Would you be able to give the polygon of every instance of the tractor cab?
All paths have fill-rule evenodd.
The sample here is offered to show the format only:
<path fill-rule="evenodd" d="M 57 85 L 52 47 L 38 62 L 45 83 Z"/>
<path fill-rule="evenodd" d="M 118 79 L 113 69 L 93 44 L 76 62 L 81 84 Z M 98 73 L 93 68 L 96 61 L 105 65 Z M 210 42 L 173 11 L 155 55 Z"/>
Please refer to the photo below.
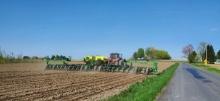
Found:
<path fill-rule="evenodd" d="M 111 59 L 121 59 L 123 57 L 118 53 L 111 53 L 110 56 Z"/>
<path fill-rule="evenodd" d="M 118 53 L 111 53 L 109 59 L 108 60 L 108 64 L 113 65 L 122 65 L 124 61 L 123 60 L 122 55 Z"/>

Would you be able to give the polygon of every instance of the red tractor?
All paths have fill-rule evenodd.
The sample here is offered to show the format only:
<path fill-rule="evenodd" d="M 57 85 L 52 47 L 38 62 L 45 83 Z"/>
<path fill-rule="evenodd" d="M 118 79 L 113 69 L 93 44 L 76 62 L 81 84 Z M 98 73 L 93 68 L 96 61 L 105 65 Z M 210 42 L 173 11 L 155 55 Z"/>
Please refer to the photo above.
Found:
<path fill-rule="evenodd" d="M 122 58 L 122 54 L 116 53 L 111 53 L 109 58 L 108 59 L 108 64 L 111 65 L 115 65 L 120 66 L 125 65 L 126 60 Z"/>

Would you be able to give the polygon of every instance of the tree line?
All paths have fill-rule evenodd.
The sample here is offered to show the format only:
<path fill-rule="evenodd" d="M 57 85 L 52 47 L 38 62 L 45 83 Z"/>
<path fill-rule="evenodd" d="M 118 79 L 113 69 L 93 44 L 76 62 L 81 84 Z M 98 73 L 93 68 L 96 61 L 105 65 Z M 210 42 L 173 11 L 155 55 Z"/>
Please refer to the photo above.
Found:
<path fill-rule="evenodd" d="M 190 44 L 185 46 L 182 51 L 184 55 L 185 59 L 186 57 L 190 63 L 200 62 L 204 62 L 206 58 L 207 55 L 207 59 L 208 63 L 213 64 L 214 64 L 217 59 L 220 59 L 220 51 L 219 49 L 216 53 L 213 46 L 213 45 L 209 43 L 203 42 L 202 41 L 199 45 L 197 50 L 194 49 L 193 45 Z"/>
<path fill-rule="evenodd" d="M 158 59 L 162 59 L 167 60 L 171 59 L 171 57 L 167 51 L 158 49 L 151 47 L 147 48 L 145 51 L 143 48 L 139 48 L 136 52 L 133 53 L 133 59 L 135 60 L 139 60 L 137 59 L 141 60 L 145 60 Z"/>
<path fill-rule="evenodd" d="M 50 57 L 48 56 L 44 57 L 44 59 L 49 60 L 60 60 L 71 61 L 71 56 L 67 56 L 69 57 L 62 55 L 53 55 Z"/>
<path fill-rule="evenodd" d="M 52 55 L 51 57 L 47 56 L 43 57 L 33 56 L 29 56 L 15 55 L 12 51 L 11 53 L 7 53 L 1 49 L 0 50 L 0 64 L 11 63 L 24 63 L 35 62 L 45 60 L 60 60 L 71 61 L 71 57 L 70 56 L 58 55 Z"/>
<path fill-rule="evenodd" d="M 11 63 L 24 63 L 33 62 L 37 60 L 41 60 L 44 59 L 36 56 L 31 56 L 33 57 L 29 56 L 15 55 L 13 52 L 9 53 L 7 53 L 1 49 L 0 50 L 0 64 Z"/>

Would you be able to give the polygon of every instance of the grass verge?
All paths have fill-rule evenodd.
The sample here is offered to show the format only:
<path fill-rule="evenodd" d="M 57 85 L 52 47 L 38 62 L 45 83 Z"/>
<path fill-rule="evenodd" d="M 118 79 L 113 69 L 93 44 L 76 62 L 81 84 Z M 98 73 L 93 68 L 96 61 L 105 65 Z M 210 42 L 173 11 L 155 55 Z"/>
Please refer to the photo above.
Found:
<path fill-rule="evenodd" d="M 156 76 L 148 78 L 146 78 L 143 82 L 139 83 L 137 83 L 131 86 L 126 90 L 122 92 L 118 95 L 116 95 L 112 97 L 109 98 L 108 101 L 151 101 L 155 100 L 155 99 L 159 92 L 160 93 L 164 86 L 167 85 L 167 84 L 173 75 L 176 69 L 179 65 L 179 63 L 175 63 L 175 64 L 169 67 L 168 69 L 161 73 Z"/>
<path fill-rule="evenodd" d="M 193 63 L 192 65 L 196 67 L 198 67 L 205 70 L 215 73 L 219 74 L 220 76 L 220 70 L 215 68 L 211 66 L 206 65 L 199 63 Z"/>

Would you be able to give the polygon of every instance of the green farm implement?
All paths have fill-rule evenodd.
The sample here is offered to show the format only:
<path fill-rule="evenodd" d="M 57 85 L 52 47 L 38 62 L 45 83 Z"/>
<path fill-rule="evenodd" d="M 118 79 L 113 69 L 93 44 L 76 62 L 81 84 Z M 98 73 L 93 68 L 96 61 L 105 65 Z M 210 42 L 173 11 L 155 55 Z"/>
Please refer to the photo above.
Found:
<path fill-rule="evenodd" d="M 59 70 L 76 71 L 93 71 L 110 72 L 116 72 L 133 73 L 141 73 L 145 74 L 156 73 L 157 71 L 157 62 L 152 62 L 151 67 L 145 68 L 147 67 L 136 67 L 131 64 L 133 63 L 128 64 L 128 62 L 124 59 L 123 59 L 121 54 L 117 53 L 111 53 L 109 57 L 108 58 L 104 56 L 88 56 L 84 57 L 84 60 L 85 64 L 67 64 L 69 63 L 61 64 L 48 64 L 46 68 L 48 70 Z"/>

